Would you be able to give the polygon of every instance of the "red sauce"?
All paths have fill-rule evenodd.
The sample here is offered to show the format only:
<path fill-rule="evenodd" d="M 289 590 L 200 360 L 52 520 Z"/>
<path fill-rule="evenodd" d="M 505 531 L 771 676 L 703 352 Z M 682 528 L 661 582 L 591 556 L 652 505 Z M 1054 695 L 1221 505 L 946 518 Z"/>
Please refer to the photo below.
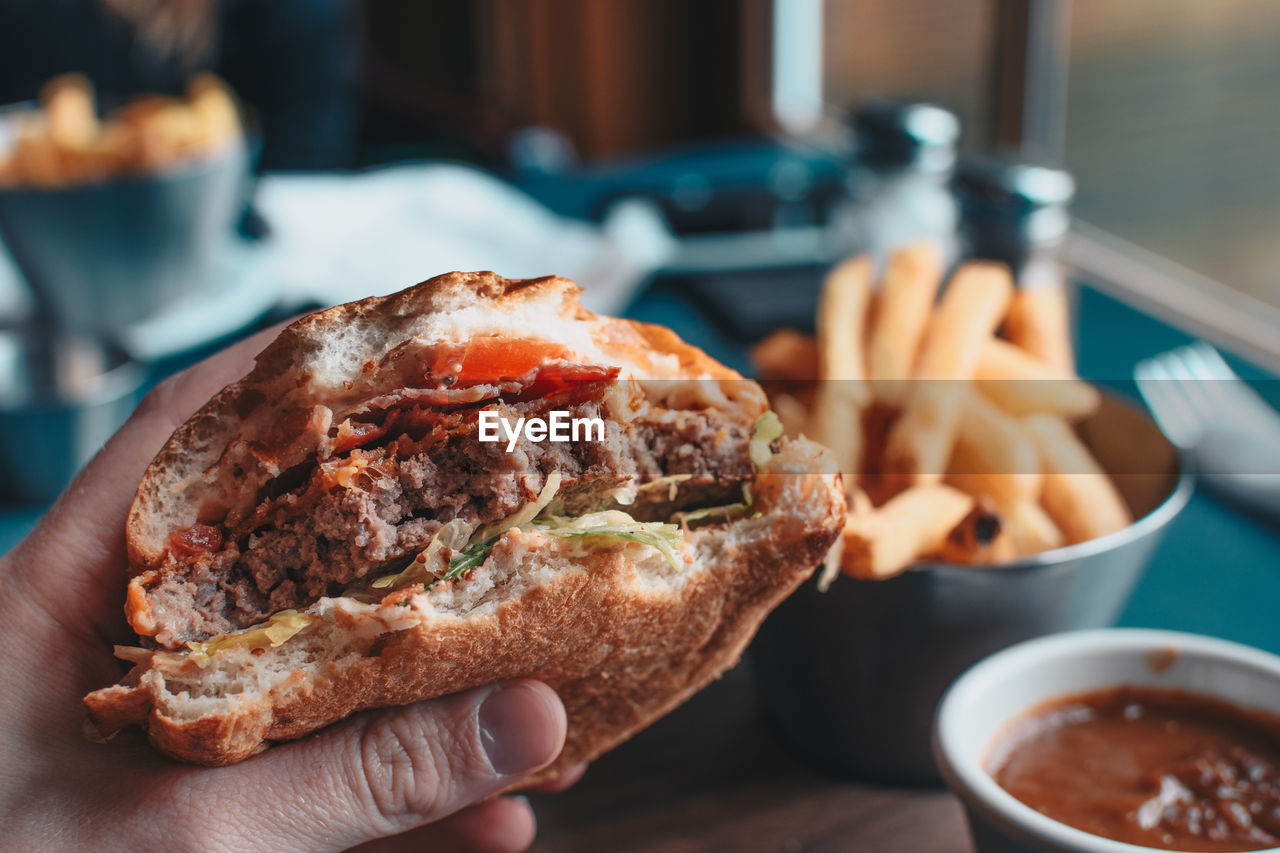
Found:
<path fill-rule="evenodd" d="M 177 550 L 191 555 L 216 551 L 221 547 L 223 540 L 223 534 L 219 528 L 203 524 L 196 524 L 189 528 L 172 532 L 169 537 L 171 546 Z"/>
<path fill-rule="evenodd" d="M 1056 820 L 1090 833 L 1141 846 L 1182 851 L 1248 851 L 1280 846 L 1280 717 L 1249 711 L 1194 693 L 1146 688 L 1124 687 L 1061 698 L 1038 708 L 1017 723 L 997 741 L 989 771 L 998 783 L 1021 801 Z"/>

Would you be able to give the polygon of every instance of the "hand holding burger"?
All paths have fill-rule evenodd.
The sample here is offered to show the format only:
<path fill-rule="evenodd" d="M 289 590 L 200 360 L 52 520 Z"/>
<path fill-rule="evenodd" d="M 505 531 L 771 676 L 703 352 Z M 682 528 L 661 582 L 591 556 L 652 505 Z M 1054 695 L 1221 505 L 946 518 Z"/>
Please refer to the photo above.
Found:
<path fill-rule="evenodd" d="M 287 327 L 246 366 L 262 340 L 251 342 L 158 389 L 7 562 L 0 580 L 0 618 L 22 688 L 0 702 L 9 718 L 6 767 L 36 768 L 7 791 L 15 843 L 213 849 L 340 849 L 381 837 L 386 845 L 425 843 L 402 834 L 454 814 L 421 832 L 501 849 L 523 847 L 533 832 L 527 804 L 493 795 L 566 783 L 582 765 L 634 735 L 732 666 L 767 613 L 815 571 L 845 524 L 843 492 L 829 454 L 806 439 L 786 439 L 760 388 L 659 327 L 594 315 L 578 305 L 576 285 L 555 277 L 511 282 L 489 273 L 453 273 L 394 294 L 321 311 Z M 576 422 L 573 441 L 546 434 L 562 415 Z M 486 420 L 502 421 L 505 442 L 485 439 Z M 73 737 L 83 711 L 95 746 Z M 158 756 L 210 766 L 202 772 Z"/>
<path fill-rule="evenodd" d="M 140 733 L 123 733 L 109 744 L 97 745 L 83 739 L 83 694 L 119 677 L 121 663 L 111 655 L 111 644 L 135 641 L 122 618 L 125 584 L 124 521 L 143 470 L 173 430 L 221 387 L 240 378 L 277 329 L 235 346 L 157 387 L 24 542 L 0 560 L 0 633 L 9 685 L 0 696 L 0 765 L 0 848 L 9 849 L 264 851 L 339 851 L 379 839 L 365 849 L 382 851 L 446 849 L 522 850 L 532 842 L 535 819 L 521 797 L 486 798 L 555 759 L 565 736 L 565 715 L 559 699 L 546 685 L 526 680 L 361 716 L 240 765 L 212 769 L 182 765 L 155 752 Z"/>

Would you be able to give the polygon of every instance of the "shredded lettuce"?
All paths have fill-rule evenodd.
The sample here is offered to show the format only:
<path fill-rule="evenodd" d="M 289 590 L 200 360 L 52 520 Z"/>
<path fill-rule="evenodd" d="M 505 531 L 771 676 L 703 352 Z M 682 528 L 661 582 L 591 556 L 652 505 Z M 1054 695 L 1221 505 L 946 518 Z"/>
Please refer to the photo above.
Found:
<path fill-rule="evenodd" d="M 601 496 L 606 502 L 611 501 L 621 506 L 630 506 L 634 503 L 642 487 L 632 486 L 621 486 L 605 491 Z"/>
<path fill-rule="evenodd" d="M 456 518 L 440 528 L 427 546 L 402 571 L 379 577 L 368 586 L 376 590 L 395 590 L 420 582 L 428 590 L 440 582 L 458 578 L 483 564 L 502 535 L 514 528 L 534 529 L 558 538 L 613 540 L 641 544 L 659 551 L 673 568 L 679 571 L 684 565 L 678 547 L 683 531 L 702 523 L 734 520 L 752 516 L 754 505 L 749 483 L 743 486 L 743 502 L 672 514 L 673 522 L 640 522 L 622 510 L 605 510 L 571 518 L 543 513 L 553 502 L 563 479 L 559 471 L 550 472 L 537 498 L 512 515 L 478 530 Z M 208 658 L 221 649 L 237 646 L 260 648 L 279 646 L 309 625 L 315 617 L 290 609 L 273 614 L 264 625 L 226 634 L 208 641 L 186 643 L 193 654 Z M 757 418 L 749 444 L 749 457 L 757 470 L 767 464 L 773 454 L 769 446 L 783 434 L 783 426 L 775 413 L 769 410 Z M 691 478 L 688 473 L 661 477 L 637 487 L 619 487 L 608 496 L 626 506 L 641 492 L 667 488 L 669 501 L 675 501 L 679 484 Z"/>
<path fill-rule="evenodd" d="M 659 551 L 674 569 L 679 570 L 684 566 L 677 545 L 681 537 L 681 529 L 677 525 L 663 522 L 638 522 L 627 513 L 617 510 L 606 510 L 572 518 L 553 516 L 536 523 L 535 527 L 550 536 L 582 539 L 595 538 L 621 540 L 649 546 Z"/>
<path fill-rule="evenodd" d="M 672 519 L 683 529 L 688 530 L 706 523 L 716 523 L 746 518 L 759 517 L 760 513 L 754 511 L 754 500 L 750 483 L 744 483 L 742 487 L 743 501 L 735 503 L 674 513 Z"/>
<path fill-rule="evenodd" d="M 656 548 L 677 571 L 684 565 L 676 548 L 681 536 L 681 528 L 674 524 L 659 522 L 639 522 L 625 512 L 618 510 L 605 510 L 576 517 L 546 516 L 520 526 L 526 529 L 534 529 L 555 537 L 587 539 L 591 538 L 612 539 L 634 542 Z M 442 572 L 421 571 L 425 578 L 410 574 L 420 565 L 416 559 L 404 572 L 381 577 L 371 585 L 378 589 L 399 589 L 415 582 L 423 582 L 427 591 L 442 581 L 453 580 L 482 565 L 500 537 L 482 540 L 477 539 L 455 552 Z"/>
<path fill-rule="evenodd" d="M 527 527 L 554 499 L 562 480 L 562 476 L 558 470 L 549 474 L 543 487 L 537 498 L 523 507 L 517 512 L 503 520 L 487 526 L 474 535 L 472 542 L 483 542 L 495 540 L 509 529 L 519 527 Z"/>
<path fill-rule="evenodd" d="M 734 520 L 746 517 L 751 513 L 752 507 L 749 503 L 735 503 L 725 505 L 675 513 L 671 518 L 683 529 L 692 529 L 705 523 L 715 523 Z"/>
<path fill-rule="evenodd" d="M 473 528 L 460 520 L 456 519 L 443 526 L 436 534 L 427 547 L 401 572 L 385 575 L 372 582 L 371 588 L 381 590 L 401 589 L 414 583 L 423 583 L 428 590 L 441 581 L 452 580 L 481 565 L 503 533 L 513 528 L 530 526 L 535 518 L 553 501 L 562 481 L 560 471 L 553 471 L 548 476 L 537 498 L 512 515 L 475 532 Z M 451 553 L 446 563 L 441 552 L 447 548 Z"/>
<path fill-rule="evenodd" d="M 439 580 L 451 580 L 483 564 L 492 550 L 497 540 L 473 543 L 451 559 L 448 570 Z"/>
<path fill-rule="evenodd" d="M 440 582 L 456 579 L 483 564 L 502 535 L 510 529 L 535 529 L 554 537 L 632 542 L 654 548 L 678 571 L 684 565 L 677 547 L 683 531 L 702 523 L 733 520 L 752 516 L 754 506 L 750 484 L 743 484 L 743 502 L 673 514 L 674 522 L 639 522 L 623 510 L 609 509 L 574 517 L 566 517 L 546 512 L 554 503 L 562 478 L 560 472 L 552 471 L 537 498 L 512 515 L 474 532 L 460 521 L 451 522 L 439 531 L 428 546 L 403 571 L 380 577 L 371 584 L 372 589 L 391 591 L 422 582 L 427 591 Z M 771 411 L 757 419 L 750 449 L 753 463 L 760 465 L 771 456 L 768 445 L 781 434 L 781 425 Z M 613 490 L 612 499 L 634 498 L 636 493 L 666 488 L 669 500 L 675 500 L 678 485 L 691 478 L 691 474 L 677 474 L 658 478 L 634 488 Z M 445 562 L 443 551 L 448 548 L 450 558 Z"/>
<path fill-rule="evenodd" d="M 432 538 L 427 547 L 402 571 L 380 577 L 369 586 L 374 589 L 390 589 L 396 587 L 403 587 L 416 582 L 433 583 L 448 571 L 442 553 L 445 548 L 452 552 L 466 548 L 473 535 L 474 527 L 459 519 L 454 519 L 441 527 Z"/>
<path fill-rule="evenodd" d="M 442 563 L 436 571 L 425 570 L 420 573 L 411 574 L 419 565 L 416 560 L 403 572 L 384 576 L 373 582 L 370 586 L 375 589 L 392 591 L 404 588 L 414 583 L 423 583 L 424 589 L 428 591 L 441 581 L 451 581 L 484 563 L 497 540 L 473 543 L 454 553 L 447 563 Z"/>
<path fill-rule="evenodd" d="M 670 503 L 675 501 L 678 493 L 678 485 L 692 478 L 692 474 L 685 473 L 665 476 L 656 478 L 637 487 L 637 492 L 655 491 L 665 487 L 667 491 L 667 499 Z"/>
<path fill-rule="evenodd" d="M 276 647 L 284 643 L 305 628 L 313 621 L 313 617 L 293 609 L 288 609 L 276 613 L 269 617 L 265 625 L 228 633 L 205 642 L 187 642 L 187 646 L 195 656 L 209 658 L 222 649 L 239 646 L 254 648 Z"/>
<path fill-rule="evenodd" d="M 771 444 L 783 435 L 784 431 L 783 425 L 777 415 L 770 409 L 758 417 L 754 425 L 753 435 L 749 442 L 749 455 L 754 466 L 758 469 L 766 465 L 772 456 Z"/>

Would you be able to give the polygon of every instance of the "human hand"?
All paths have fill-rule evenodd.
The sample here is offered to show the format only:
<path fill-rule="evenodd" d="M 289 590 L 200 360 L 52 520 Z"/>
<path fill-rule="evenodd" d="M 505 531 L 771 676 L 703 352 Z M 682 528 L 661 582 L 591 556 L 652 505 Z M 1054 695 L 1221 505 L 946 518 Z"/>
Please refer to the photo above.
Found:
<path fill-rule="evenodd" d="M 125 520 L 137 481 L 169 434 L 220 388 L 244 375 L 276 329 L 249 339 L 159 385 L 57 502 L 31 534 L 0 561 L 0 639 L 7 686 L 0 703 L 0 848 L 23 849 L 306 851 L 433 849 L 522 850 L 532 842 L 535 821 L 526 800 L 516 797 L 487 798 L 554 760 L 564 742 L 567 718 L 557 695 L 544 684 L 529 680 L 488 687 L 403 708 L 372 711 L 234 766 L 203 769 L 179 764 L 153 751 L 138 732 L 129 732 L 102 746 L 84 740 L 82 695 L 120 679 L 125 667 L 111 655 L 111 645 L 136 643 L 122 616 L 126 581 Z M 581 773 L 578 769 L 551 787 L 563 787 Z"/>

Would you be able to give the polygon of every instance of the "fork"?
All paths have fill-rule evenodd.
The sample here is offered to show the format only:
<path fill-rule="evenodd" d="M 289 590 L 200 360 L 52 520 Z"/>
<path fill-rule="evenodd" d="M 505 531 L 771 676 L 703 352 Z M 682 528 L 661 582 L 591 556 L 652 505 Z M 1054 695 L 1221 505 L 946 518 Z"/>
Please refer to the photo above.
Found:
<path fill-rule="evenodd" d="M 1144 360 L 1135 367 L 1136 385 L 1164 434 L 1192 458 L 1203 484 L 1224 497 L 1280 521 L 1280 415 L 1236 374 L 1215 349 L 1204 343 L 1196 343 Z"/>

